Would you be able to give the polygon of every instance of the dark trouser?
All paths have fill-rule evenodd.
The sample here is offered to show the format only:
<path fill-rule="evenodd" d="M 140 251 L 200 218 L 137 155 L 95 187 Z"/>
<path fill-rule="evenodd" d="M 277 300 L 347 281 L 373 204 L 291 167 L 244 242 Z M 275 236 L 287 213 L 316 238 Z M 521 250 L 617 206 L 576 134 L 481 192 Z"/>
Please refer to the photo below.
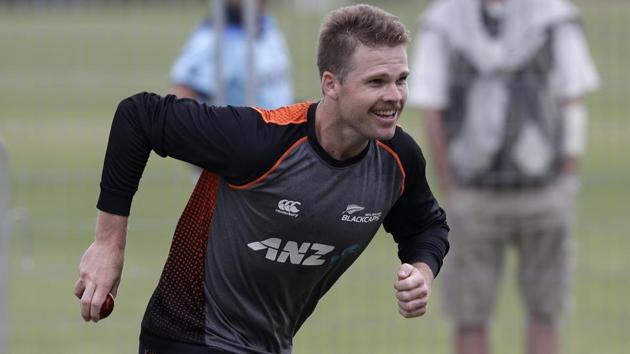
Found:
<path fill-rule="evenodd" d="M 230 352 L 216 348 L 212 348 L 206 346 L 174 341 L 167 339 L 151 335 L 141 332 L 139 342 L 139 354 L 230 354 Z"/>

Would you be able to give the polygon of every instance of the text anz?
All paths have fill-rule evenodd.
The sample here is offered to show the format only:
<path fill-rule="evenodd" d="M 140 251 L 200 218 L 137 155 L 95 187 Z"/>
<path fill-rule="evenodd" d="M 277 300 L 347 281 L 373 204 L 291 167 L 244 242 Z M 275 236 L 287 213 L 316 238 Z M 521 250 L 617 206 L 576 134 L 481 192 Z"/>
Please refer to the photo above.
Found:
<path fill-rule="evenodd" d="M 327 245 L 316 243 L 305 242 L 299 245 L 293 241 L 286 241 L 283 245 L 283 240 L 276 238 L 269 238 L 265 240 L 249 243 L 248 247 L 255 251 L 266 250 L 265 258 L 269 260 L 281 263 L 285 263 L 288 261 L 292 264 L 307 266 L 316 266 L 324 264 L 326 260 L 321 257 L 334 250 L 334 246 Z M 315 252 L 307 256 L 308 251 Z"/>

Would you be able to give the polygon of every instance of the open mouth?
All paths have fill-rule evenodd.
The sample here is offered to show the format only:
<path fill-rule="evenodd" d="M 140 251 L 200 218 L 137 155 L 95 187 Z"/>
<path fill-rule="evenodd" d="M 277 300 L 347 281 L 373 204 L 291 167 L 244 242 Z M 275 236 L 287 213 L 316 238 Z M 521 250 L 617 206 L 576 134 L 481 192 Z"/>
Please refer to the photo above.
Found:
<path fill-rule="evenodd" d="M 380 118 L 385 119 L 395 119 L 397 115 L 398 111 L 399 110 L 394 109 L 390 109 L 388 110 L 374 110 L 371 112 Z"/>

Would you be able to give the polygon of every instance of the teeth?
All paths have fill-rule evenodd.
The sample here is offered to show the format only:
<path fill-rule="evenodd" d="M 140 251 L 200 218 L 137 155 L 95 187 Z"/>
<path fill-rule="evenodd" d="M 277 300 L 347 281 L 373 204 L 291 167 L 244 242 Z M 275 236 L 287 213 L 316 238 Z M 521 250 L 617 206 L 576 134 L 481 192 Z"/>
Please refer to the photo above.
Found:
<path fill-rule="evenodd" d="M 380 116 L 394 116 L 396 114 L 396 110 L 383 110 L 379 111 L 375 111 L 375 115 L 376 114 Z"/>

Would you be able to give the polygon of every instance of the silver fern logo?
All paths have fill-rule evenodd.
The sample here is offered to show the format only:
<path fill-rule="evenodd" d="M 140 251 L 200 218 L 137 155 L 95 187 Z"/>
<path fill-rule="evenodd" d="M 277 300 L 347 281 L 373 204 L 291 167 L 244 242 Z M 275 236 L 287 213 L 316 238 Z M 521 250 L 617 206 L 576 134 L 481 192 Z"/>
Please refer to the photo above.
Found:
<path fill-rule="evenodd" d="M 355 204 L 348 204 L 346 210 L 342 213 L 347 214 L 349 214 L 350 215 L 363 210 L 366 208 Z"/>
<path fill-rule="evenodd" d="M 356 204 L 348 204 L 346 208 L 342 213 L 341 217 L 341 221 L 359 223 L 366 223 L 377 222 L 381 219 L 382 212 L 368 213 L 363 213 L 363 215 L 353 215 L 353 214 L 361 212 L 366 208 Z"/>

